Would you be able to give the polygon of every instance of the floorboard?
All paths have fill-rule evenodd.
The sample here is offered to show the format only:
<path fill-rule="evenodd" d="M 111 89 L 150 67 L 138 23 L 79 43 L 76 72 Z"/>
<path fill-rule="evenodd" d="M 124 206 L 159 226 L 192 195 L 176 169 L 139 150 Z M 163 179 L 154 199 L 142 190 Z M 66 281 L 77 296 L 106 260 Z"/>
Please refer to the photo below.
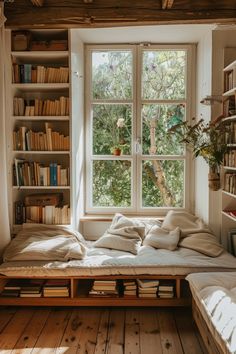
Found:
<path fill-rule="evenodd" d="M 191 315 L 191 309 L 181 308 L 85 308 L 29 308 L 0 308 L 0 354 L 7 354 L 89 354 L 208 354 L 206 350 Z"/>

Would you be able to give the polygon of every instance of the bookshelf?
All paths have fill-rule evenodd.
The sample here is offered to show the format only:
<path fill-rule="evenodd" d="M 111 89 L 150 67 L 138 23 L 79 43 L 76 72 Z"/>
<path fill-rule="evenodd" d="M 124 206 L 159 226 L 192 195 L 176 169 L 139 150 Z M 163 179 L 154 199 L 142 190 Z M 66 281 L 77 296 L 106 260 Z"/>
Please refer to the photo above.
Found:
<path fill-rule="evenodd" d="M 71 88 L 69 42 L 69 32 L 63 29 L 49 30 L 34 29 L 25 31 L 25 37 L 18 42 L 18 31 L 9 31 L 7 36 L 9 63 L 7 78 L 9 85 L 8 99 L 9 107 L 9 118 L 7 124 L 7 130 L 9 134 L 8 150 L 9 200 L 10 219 L 13 233 L 19 229 L 20 223 L 16 217 L 17 211 L 17 204 L 23 204 L 23 222 L 35 221 L 26 216 L 26 205 L 24 205 L 25 198 L 30 195 L 53 194 L 63 194 L 62 204 L 51 208 L 53 214 L 58 213 L 56 208 L 62 209 L 66 205 L 67 218 L 63 217 L 63 221 L 58 217 L 46 218 L 47 223 L 65 223 L 70 223 L 71 185 Z M 33 208 L 39 210 L 35 213 L 45 213 L 45 207 L 37 205 Z"/>
<path fill-rule="evenodd" d="M 230 253 L 231 249 L 229 239 L 229 234 L 231 230 L 236 228 L 236 212 L 234 216 L 234 211 L 236 211 L 236 60 L 234 60 L 236 52 L 233 52 L 233 61 L 231 55 L 231 61 L 227 64 L 223 70 L 223 81 L 224 85 L 223 92 L 223 120 L 226 125 L 228 125 L 229 133 L 225 137 L 227 143 L 228 149 L 224 157 L 224 161 L 222 171 L 222 184 L 223 188 L 222 192 L 221 233 L 221 237 L 223 245 Z"/>
<path fill-rule="evenodd" d="M 67 276 L 66 277 L 60 276 L 56 277 L 51 276 L 17 277 L 11 276 L 13 277 L 0 276 L 0 305 L 16 306 L 23 306 L 27 305 L 36 306 L 191 306 L 191 296 L 187 281 L 185 280 L 185 276 L 159 275 L 121 276 L 84 276 Z M 66 295 L 56 296 L 44 296 L 43 288 L 41 291 L 41 296 L 34 297 L 29 295 L 25 297 L 15 296 L 1 296 L 2 291 L 4 290 L 8 282 L 13 281 L 18 281 L 21 288 L 21 281 L 23 286 L 27 281 L 35 283 L 46 283 L 49 279 L 52 283 L 63 282 L 63 281 L 67 283 L 68 291 Z M 174 288 L 174 296 L 170 298 L 163 298 L 159 297 L 158 292 L 156 298 L 142 297 L 137 296 L 127 297 L 123 295 L 122 284 L 126 281 L 132 281 L 137 282 L 137 279 L 142 279 L 157 280 L 161 285 L 162 282 L 172 284 Z M 113 296 L 99 296 L 93 297 L 88 295 L 95 280 L 102 281 L 103 283 L 107 281 L 109 282 L 113 281 L 118 283 L 118 286 L 122 288 L 118 290 L 119 295 L 115 297 Z"/>

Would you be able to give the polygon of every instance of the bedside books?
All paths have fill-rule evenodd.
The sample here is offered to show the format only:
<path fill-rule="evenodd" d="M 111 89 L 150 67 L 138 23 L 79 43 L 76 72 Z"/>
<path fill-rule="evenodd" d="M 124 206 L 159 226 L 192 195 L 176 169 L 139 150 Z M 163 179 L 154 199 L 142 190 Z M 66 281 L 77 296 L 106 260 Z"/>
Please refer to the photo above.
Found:
<path fill-rule="evenodd" d="M 173 284 L 168 282 L 169 283 L 162 283 L 159 285 L 158 296 L 161 298 L 173 298 L 174 296 L 174 286 Z"/>
<path fill-rule="evenodd" d="M 130 280 L 125 280 L 123 281 L 124 297 L 131 298 L 136 298 L 137 296 L 137 285 L 136 281 Z"/>
<path fill-rule="evenodd" d="M 89 296 L 92 297 L 118 297 L 118 289 L 116 280 L 95 280 L 93 283 L 92 289 L 89 292 Z"/>
<path fill-rule="evenodd" d="M 63 279 L 48 279 L 45 283 L 43 287 L 43 296 L 46 297 L 69 297 L 69 284 L 70 284 L 69 280 Z"/>
<path fill-rule="evenodd" d="M 157 293 L 159 282 L 158 280 L 141 279 L 137 279 L 138 285 L 138 296 L 141 298 L 155 298 L 157 297 Z"/>

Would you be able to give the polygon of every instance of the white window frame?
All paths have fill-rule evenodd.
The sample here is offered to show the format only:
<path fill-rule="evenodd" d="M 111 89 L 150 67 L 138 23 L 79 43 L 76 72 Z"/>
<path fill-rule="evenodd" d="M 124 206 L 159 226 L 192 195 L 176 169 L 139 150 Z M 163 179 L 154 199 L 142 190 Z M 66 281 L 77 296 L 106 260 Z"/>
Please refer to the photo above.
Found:
<path fill-rule="evenodd" d="M 85 214 L 114 214 L 114 212 L 120 212 L 128 214 L 143 215 L 165 215 L 167 211 L 171 209 L 193 211 L 194 207 L 193 199 L 194 191 L 194 164 L 189 152 L 185 149 L 183 156 L 175 155 L 143 155 L 137 151 L 136 147 L 138 139 L 142 134 L 141 108 L 143 103 L 184 103 L 186 108 L 186 120 L 190 121 L 195 114 L 194 108 L 195 104 L 195 44 L 148 45 L 144 44 L 132 45 L 123 44 L 125 45 L 85 45 L 85 61 L 86 65 L 85 82 L 85 127 L 86 131 L 85 152 L 85 173 L 86 177 L 85 188 L 86 193 L 85 206 Z M 141 51 L 159 50 L 170 49 L 185 50 L 187 55 L 186 68 L 186 95 L 185 99 L 177 100 L 165 100 L 161 99 L 145 100 L 141 99 L 141 73 L 137 81 L 137 72 L 142 72 Z M 92 155 L 92 110 L 91 108 L 94 103 L 129 103 L 133 106 L 131 155 L 125 155 L 118 158 L 111 155 Z M 142 182 L 142 161 L 147 159 L 150 160 L 154 159 L 167 160 L 185 160 L 184 183 L 184 207 L 141 207 L 142 197 L 140 187 Z M 92 99 L 92 51 L 104 51 L 129 50 L 133 52 L 133 95 L 132 100 Z M 92 202 L 92 160 L 116 160 L 132 160 L 131 185 L 131 207 L 126 208 L 110 207 L 93 207 Z"/>

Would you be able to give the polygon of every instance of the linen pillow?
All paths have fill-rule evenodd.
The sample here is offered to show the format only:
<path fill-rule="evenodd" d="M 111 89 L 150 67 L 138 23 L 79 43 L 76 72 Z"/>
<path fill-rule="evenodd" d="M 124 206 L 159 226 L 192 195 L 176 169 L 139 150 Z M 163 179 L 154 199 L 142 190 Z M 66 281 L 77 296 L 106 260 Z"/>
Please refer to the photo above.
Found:
<path fill-rule="evenodd" d="M 180 234 L 180 230 L 178 227 L 171 231 L 164 230 L 164 229 L 157 226 L 153 226 L 151 230 L 148 234 L 144 240 L 143 244 L 146 245 L 151 246 L 155 248 L 167 249 L 172 251 L 176 249 L 179 241 Z"/>
<path fill-rule="evenodd" d="M 116 229 L 112 228 L 108 229 L 105 234 L 94 243 L 94 247 L 105 248 L 119 250 L 134 253 L 132 254 L 137 254 L 138 250 L 141 245 L 143 236 L 145 232 L 144 227 L 127 226 Z"/>
<path fill-rule="evenodd" d="M 181 231 L 181 237 L 185 237 L 192 233 L 205 232 L 210 233 L 210 231 L 206 224 L 199 218 L 198 217 L 187 212 L 181 211 L 170 210 L 167 214 L 163 222 L 161 227 L 167 230 L 173 230 L 177 227 L 179 227 Z"/>
<path fill-rule="evenodd" d="M 182 239 L 179 243 L 180 248 L 181 247 L 188 248 L 194 250 L 211 257 L 218 257 L 224 250 L 224 249 L 217 240 L 215 236 L 213 234 L 207 233 L 194 233 L 196 234 L 191 234 L 187 237 Z"/>

